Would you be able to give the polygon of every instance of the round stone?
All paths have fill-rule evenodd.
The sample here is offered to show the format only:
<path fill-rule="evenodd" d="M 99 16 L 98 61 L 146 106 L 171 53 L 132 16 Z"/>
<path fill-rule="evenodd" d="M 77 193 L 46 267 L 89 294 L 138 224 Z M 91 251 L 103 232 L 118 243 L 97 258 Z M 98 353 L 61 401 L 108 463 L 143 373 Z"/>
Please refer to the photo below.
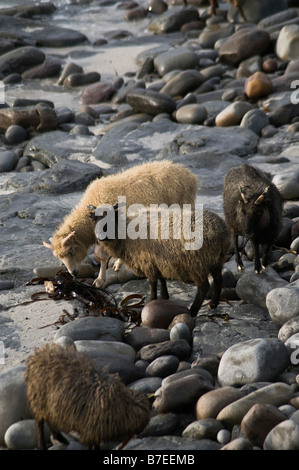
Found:
<path fill-rule="evenodd" d="M 164 378 L 176 372 L 177 369 L 179 365 L 179 360 L 176 356 L 170 355 L 166 355 L 156 359 L 147 367 L 146 371 L 146 375 L 155 377 L 159 377 Z"/>
<path fill-rule="evenodd" d="M 14 145 L 22 142 L 27 139 L 27 134 L 26 130 L 22 127 L 18 125 L 12 125 L 7 128 L 7 129 L 5 133 L 5 137 L 10 144 Z"/>
<path fill-rule="evenodd" d="M 13 171 L 17 163 L 17 158 L 16 153 L 10 150 L 6 150 L 8 151 L 1 151 L 0 154 L 0 173 L 5 172 Z"/>
<path fill-rule="evenodd" d="M 141 314 L 142 326 L 147 326 L 153 328 L 167 328 L 175 316 L 182 313 L 190 313 L 187 307 L 172 301 L 163 299 L 158 299 L 148 302 L 143 308 Z"/>
<path fill-rule="evenodd" d="M 176 339 L 184 339 L 190 343 L 192 339 L 191 332 L 190 334 L 190 330 L 188 327 L 185 323 L 177 323 L 171 328 L 170 333 L 170 338 L 171 340 Z"/>
<path fill-rule="evenodd" d="M 229 430 L 225 429 L 221 429 L 217 434 L 217 442 L 218 440 L 219 444 L 224 445 L 231 441 L 231 433 Z"/>
<path fill-rule="evenodd" d="M 250 103 L 238 101 L 239 102 L 234 102 L 230 104 L 216 116 L 215 121 L 216 126 L 221 127 L 225 127 L 239 125 L 243 117 L 248 111 L 252 109 L 252 105 Z"/>
<path fill-rule="evenodd" d="M 182 107 L 177 110 L 176 114 L 176 118 L 177 122 L 187 124 L 202 124 L 203 122 L 207 117 L 207 112 L 206 108 L 202 105 L 198 104 L 190 104 Z"/>
<path fill-rule="evenodd" d="M 4 437 L 5 443 L 8 449 L 13 450 L 20 450 L 33 449 L 37 447 L 37 440 L 36 425 L 34 419 L 24 419 L 26 420 L 19 421 L 11 425 L 7 430 Z"/>
<path fill-rule="evenodd" d="M 245 93 L 249 99 L 257 99 L 262 97 L 270 93 L 272 89 L 272 83 L 269 77 L 263 72 L 258 71 L 252 75 L 246 80 L 244 90 Z"/>
<path fill-rule="evenodd" d="M 279 59 L 287 61 L 297 59 L 299 52 L 299 25 L 295 24 L 291 24 L 289 25 L 283 26 L 281 30 L 277 39 L 276 46 L 276 53 Z"/>
<path fill-rule="evenodd" d="M 243 117 L 240 124 L 241 127 L 245 127 L 251 130 L 257 134 L 259 135 L 261 133 L 262 129 L 268 125 L 269 125 L 269 119 L 266 114 L 262 109 L 253 109 L 249 111 L 248 111 Z"/>

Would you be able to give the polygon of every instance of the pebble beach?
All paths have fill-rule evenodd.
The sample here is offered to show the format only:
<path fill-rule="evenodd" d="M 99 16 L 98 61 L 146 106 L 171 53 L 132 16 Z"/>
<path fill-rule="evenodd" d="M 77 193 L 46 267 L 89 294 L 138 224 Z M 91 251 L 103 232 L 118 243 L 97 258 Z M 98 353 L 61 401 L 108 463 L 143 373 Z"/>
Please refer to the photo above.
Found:
<path fill-rule="evenodd" d="M 32 450 L 37 448 L 37 436 L 33 417 L 27 405 L 24 375 L 27 359 L 37 348 L 49 342 L 72 347 L 91 356 L 97 368 L 108 367 L 109 372 L 118 374 L 129 389 L 144 392 L 151 398 L 151 415 L 148 425 L 125 445 L 124 451 L 168 452 L 179 451 L 189 455 L 201 450 L 299 450 L 299 92 L 299 4 L 297 0 L 242 0 L 245 19 L 230 2 L 220 1 L 214 16 L 208 1 L 194 0 L 185 5 L 163 0 L 116 1 L 112 0 L 58 0 L 51 2 L 0 2 L 0 328 L 0 450 Z M 93 250 L 85 259 L 75 283 L 70 286 L 69 276 L 57 277 L 63 268 L 43 242 L 51 238 L 55 229 L 80 200 L 89 182 L 146 162 L 164 160 L 182 164 L 198 178 L 197 202 L 224 218 L 222 192 L 225 175 L 233 167 L 248 163 L 270 174 L 283 199 L 282 227 L 272 252 L 269 266 L 259 274 L 254 273 L 253 248 L 247 243 L 243 256 L 244 270 L 238 272 L 232 244 L 223 269 L 223 284 L 220 304 L 213 311 L 209 308 L 212 286 L 196 317 L 191 317 L 189 309 L 196 295 L 196 286 L 175 281 L 168 281 L 170 300 L 149 300 L 149 281 L 138 278 L 124 265 L 115 273 L 110 260 L 104 294 L 91 285 L 100 270 Z M 67 435 L 68 445 L 59 444 L 48 432 L 46 437 L 50 450 L 85 450 L 77 435 Z M 120 442 L 103 442 L 103 450 L 115 451 Z M 100 305 L 108 299 L 114 306 Z"/>

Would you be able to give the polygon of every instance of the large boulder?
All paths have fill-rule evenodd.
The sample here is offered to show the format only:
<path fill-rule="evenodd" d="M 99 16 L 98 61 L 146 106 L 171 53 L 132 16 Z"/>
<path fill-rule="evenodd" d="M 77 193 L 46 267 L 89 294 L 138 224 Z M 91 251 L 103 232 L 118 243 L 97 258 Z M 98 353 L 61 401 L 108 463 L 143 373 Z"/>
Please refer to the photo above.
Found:
<path fill-rule="evenodd" d="M 265 52 L 270 44 L 270 35 L 266 31 L 255 28 L 244 28 L 246 29 L 241 29 L 236 32 L 226 41 L 221 45 L 219 52 L 219 58 L 228 63 L 234 65 L 239 63 L 243 60 L 255 55 L 257 50 L 262 54 Z"/>

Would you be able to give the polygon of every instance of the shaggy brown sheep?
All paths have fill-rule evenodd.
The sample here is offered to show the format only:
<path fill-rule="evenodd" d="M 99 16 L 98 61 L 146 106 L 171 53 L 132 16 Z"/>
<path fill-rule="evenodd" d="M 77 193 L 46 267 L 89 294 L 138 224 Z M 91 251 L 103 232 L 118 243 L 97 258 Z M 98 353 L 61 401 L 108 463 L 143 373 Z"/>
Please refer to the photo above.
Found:
<path fill-rule="evenodd" d="M 121 380 L 118 374 L 110 374 L 103 370 L 96 369 L 90 357 L 83 353 L 76 351 L 74 347 L 65 347 L 55 344 L 48 344 L 36 350 L 28 359 L 25 371 L 25 380 L 27 387 L 27 395 L 28 405 L 37 424 L 39 448 L 46 448 L 43 432 L 43 423 L 47 423 L 54 437 L 65 443 L 61 432 L 69 433 L 74 432 L 78 433 L 80 442 L 88 449 L 99 448 L 102 441 L 126 441 L 143 430 L 150 418 L 150 402 L 145 394 L 128 389 Z"/>

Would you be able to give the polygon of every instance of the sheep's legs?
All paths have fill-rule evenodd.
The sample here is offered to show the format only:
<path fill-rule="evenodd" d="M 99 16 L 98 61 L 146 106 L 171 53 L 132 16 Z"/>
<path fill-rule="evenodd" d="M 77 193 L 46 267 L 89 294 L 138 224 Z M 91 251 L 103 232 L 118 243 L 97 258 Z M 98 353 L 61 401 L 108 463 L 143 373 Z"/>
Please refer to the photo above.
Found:
<path fill-rule="evenodd" d="M 258 241 L 254 240 L 252 240 L 252 242 L 254 249 L 254 265 L 255 273 L 258 274 L 262 271 L 262 268 L 260 260 L 259 249 L 259 245 Z"/>
<path fill-rule="evenodd" d="M 196 316 L 198 311 L 200 308 L 208 292 L 210 286 L 207 278 L 201 284 L 197 286 L 197 293 L 193 303 L 190 309 L 191 316 Z"/>
<path fill-rule="evenodd" d="M 272 244 L 264 244 L 262 245 L 263 249 L 262 264 L 263 269 L 267 267 L 269 263 L 269 259 L 272 249 Z"/>
<path fill-rule="evenodd" d="M 161 277 L 160 280 L 161 291 L 160 291 L 162 300 L 163 299 L 169 299 L 168 289 L 167 288 L 167 284 L 165 279 Z"/>
<path fill-rule="evenodd" d="M 151 279 L 150 282 L 150 300 L 155 300 L 158 298 L 157 293 L 158 281 L 156 280 L 152 281 Z M 169 296 L 167 288 L 166 280 L 162 277 L 160 277 L 159 280 L 160 280 L 161 292 L 161 298 L 164 299 L 169 299 Z"/>
<path fill-rule="evenodd" d="M 216 308 L 219 303 L 221 294 L 223 280 L 222 273 L 222 269 L 223 268 L 219 267 L 214 270 L 211 272 L 214 282 L 214 289 L 211 301 L 210 302 L 209 307 L 213 309 Z"/>
<path fill-rule="evenodd" d="M 234 235 L 234 242 L 235 260 L 239 271 L 243 270 L 243 264 L 241 255 L 239 250 L 238 239 L 238 235 Z"/>
<path fill-rule="evenodd" d="M 44 432 L 44 420 L 42 419 L 39 421 L 35 421 L 36 430 L 37 436 L 37 445 L 38 449 L 44 450 L 47 448 L 46 443 Z"/>
<path fill-rule="evenodd" d="M 150 300 L 156 300 L 157 298 L 157 280 L 153 281 L 150 281 Z"/>

